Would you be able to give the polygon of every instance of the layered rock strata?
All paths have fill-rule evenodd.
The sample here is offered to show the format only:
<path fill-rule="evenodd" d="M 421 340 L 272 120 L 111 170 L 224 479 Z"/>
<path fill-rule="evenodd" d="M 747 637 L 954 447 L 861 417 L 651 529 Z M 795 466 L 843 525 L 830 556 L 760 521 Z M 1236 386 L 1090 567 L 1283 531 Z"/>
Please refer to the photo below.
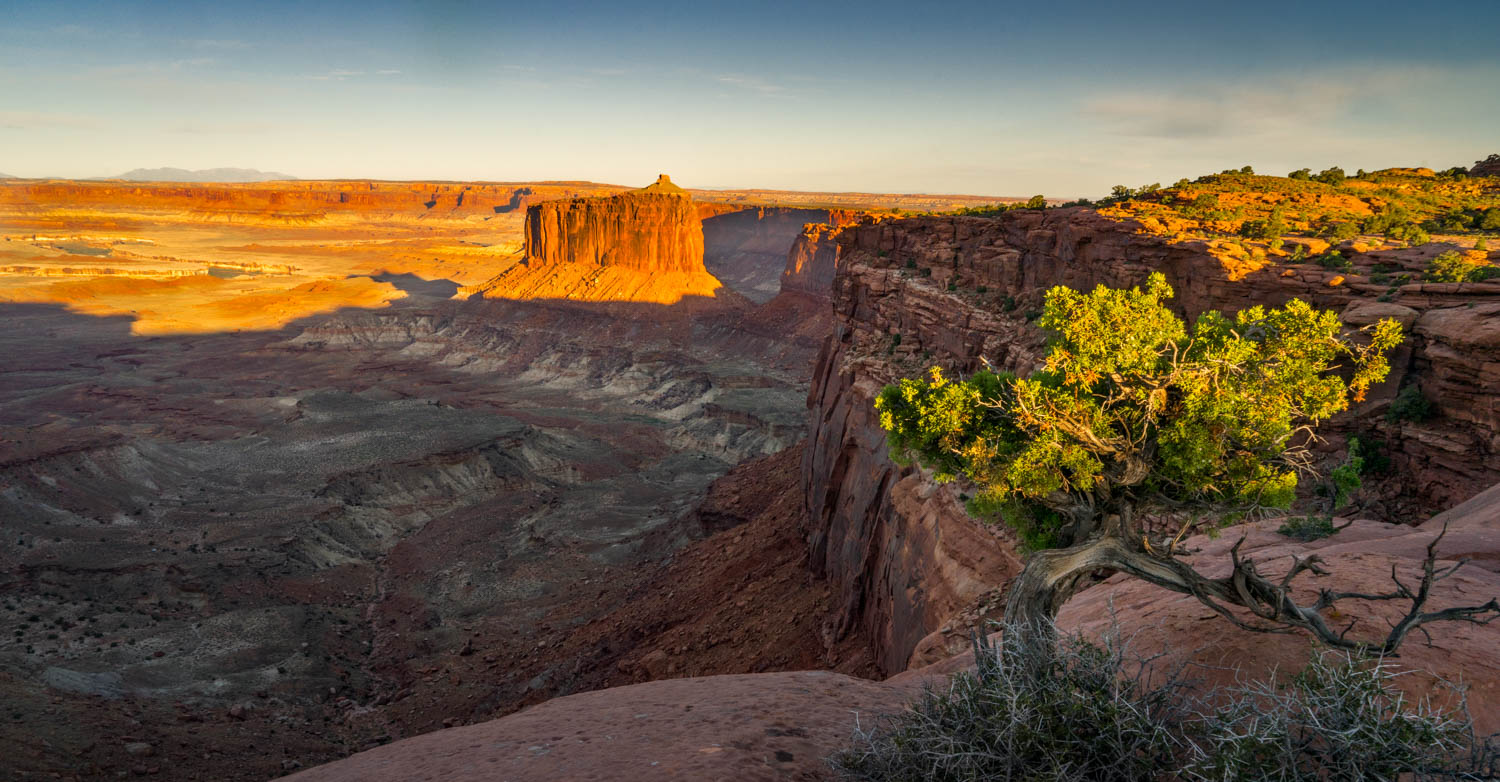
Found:
<path fill-rule="evenodd" d="M 1360 434 L 1390 461 L 1388 477 L 1365 497 L 1368 512 L 1394 520 L 1414 520 L 1465 499 L 1500 479 L 1500 317 L 1500 284 L 1412 284 L 1389 290 L 1355 273 L 1341 274 L 1311 265 L 1233 268 L 1195 244 L 1172 244 L 1084 209 L 1012 212 L 999 219 L 948 217 L 866 221 L 837 231 L 809 230 L 792 254 L 789 277 L 810 282 L 831 276 L 836 328 L 814 372 L 804 477 L 813 570 L 843 586 L 846 628 L 858 627 L 878 644 L 877 656 L 888 673 L 940 655 L 961 642 L 963 630 L 952 623 L 997 596 L 1020 564 L 998 533 L 967 516 L 953 486 L 937 487 L 919 471 L 896 466 L 887 456 L 872 401 L 884 384 L 935 365 L 970 374 L 985 360 L 1002 370 L 1029 371 L 1041 355 L 1042 336 L 1032 324 L 1045 291 L 1056 284 L 1082 289 L 1140 284 L 1153 271 L 1162 271 L 1177 291 L 1176 307 L 1189 318 L 1206 309 L 1236 310 L 1256 304 L 1277 305 L 1295 297 L 1342 312 L 1351 326 L 1396 316 L 1412 333 L 1389 378 L 1366 402 L 1337 421 L 1333 431 Z M 1384 415 L 1400 387 L 1415 384 L 1439 413 L 1424 421 L 1386 421 Z M 1421 257 L 1394 258 L 1416 271 Z"/>
<path fill-rule="evenodd" d="M 769 300 L 784 288 L 783 279 L 788 253 L 803 233 L 814 225 L 841 226 L 853 222 L 861 214 L 850 210 L 783 207 L 761 207 L 735 209 L 724 204 L 702 204 L 701 209 L 705 242 L 705 265 L 709 271 L 736 291 L 759 303 Z M 825 291 L 830 287 L 825 283 L 820 290 Z"/>
<path fill-rule="evenodd" d="M 537 265 L 580 263 L 616 267 L 651 273 L 703 271 L 703 233 L 702 224 L 691 201 L 676 193 L 643 191 L 605 198 L 586 198 L 542 203 L 528 207 L 525 234 L 526 263 Z"/>
<path fill-rule="evenodd" d="M 648 188 L 608 198 L 584 198 L 545 202 L 528 207 L 524 232 L 524 260 L 483 284 L 461 291 L 471 297 L 502 299 L 554 299 L 675 304 L 688 297 L 719 299 L 732 306 L 743 300 L 721 296 L 722 284 L 704 268 L 704 234 L 697 206 L 669 181 L 659 181 Z"/>

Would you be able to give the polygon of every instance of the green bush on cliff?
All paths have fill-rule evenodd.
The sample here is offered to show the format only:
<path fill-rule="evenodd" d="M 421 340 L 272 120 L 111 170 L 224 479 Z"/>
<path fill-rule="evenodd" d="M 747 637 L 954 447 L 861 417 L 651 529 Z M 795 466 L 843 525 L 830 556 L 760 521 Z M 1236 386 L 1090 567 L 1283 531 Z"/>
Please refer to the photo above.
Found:
<path fill-rule="evenodd" d="M 1447 251 L 1430 260 L 1426 269 L 1426 279 L 1436 282 L 1479 282 L 1500 276 L 1500 268 L 1490 264 L 1486 261 L 1474 259 L 1457 251 Z"/>
<path fill-rule="evenodd" d="M 1089 529 L 1100 506 L 1149 504 L 1154 496 L 1181 508 L 1182 503 L 1246 508 L 1283 507 L 1292 500 L 1298 474 L 1286 459 L 1299 420 L 1322 420 L 1340 411 L 1389 371 L 1384 354 L 1402 338 L 1399 324 L 1386 320 L 1370 330 L 1372 342 L 1364 347 L 1342 336 L 1338 316 L 1295 300 L 1280 309 L 1248 308 L 1231 317 L 1208 311 L 1189 327 L 1166 306 L 1174 293 L 1160 274 L 1153 274 L 1144 289 L 1117 290 L 1100 287 L 1087 294 L 1059 286 L 1049 291 L 1037 324 L 1052 335 L 1045 366 L 1027 377 L 984 371 L 956 381 L 934 366 L 926 379 L 906 379 L 885 388 L 875 403 L 892 452 L 898 459 L 917 458 L 943 481 L 961 477 L 975 486 L 973 508 L 983 515 L 997 514 L 1026 539 L 1078 543 L 1063 528 Z M 1327 371 L 1339 358 L 1351 359 L 1349 380 Z"/>

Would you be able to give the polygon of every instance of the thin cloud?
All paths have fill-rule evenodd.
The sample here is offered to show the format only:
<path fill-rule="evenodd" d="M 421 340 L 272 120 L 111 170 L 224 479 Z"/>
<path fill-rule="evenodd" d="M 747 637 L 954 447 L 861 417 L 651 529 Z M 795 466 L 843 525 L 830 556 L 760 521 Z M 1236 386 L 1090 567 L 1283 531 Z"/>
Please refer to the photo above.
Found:
<path fill-rule="evenodd" d="M 186 121 L 169 127 L 170 132 L 197 135 L 220 135 L 259 134 L 271 132 L 278 129 L 277 125 L 267 122 L 210 122 Z"/>
<path fill-rule="evenodd" d="M 383 69 L 375 71 L 376 76 L 384 76 L 399 75 L 403 72 L 397 69 Z"/>
<path fill-rule="evenodd" d="M 253 48 L 252 44 L 244 41 L 231 39 L 198 39 L 185 42 L 192 48 L 203 50 L 244 50 Z"/>
<path fill-rule="evenodd" d="M 93 116 L 63 113 L 24 111 L 0 111 L 0 128 L 16 130 L 25 130 L 50 128 L 59 129 L 93 129 L 104 127 L 101 119 Z"/>
<path fill-rule="evenodd" d="M 1432 68 L 1394 68 L 1373 72 L 1369 70 L 1332 72 L 1303 77 L 1283 77 L 1252 84 L 1229 84 L 1166 92 L 1137 91 L 1098 96 L 1083 101 L 1079 114 L 1114 135 L 1168 139 L 1232 139 L 1302 132 L 1310 126 L 1332 121 L 1364 102 L 1407 89 L 1434 76 Z"/>
<path fill-rule="evenodd" d="M 315 74 L 307 75 L 303 78 L 322 81 L 331 80 L 341 81 L 366 75 L 365 71 L 342 69 L 334 69 L 322 74 Z"/>
<path fill-rule="evenodd" d="M 752 77 L 729 75 L 723 75 L 716 78 L 718 82 L 768 96 L 786 96 L 787 88 L 783 86 Z"/>

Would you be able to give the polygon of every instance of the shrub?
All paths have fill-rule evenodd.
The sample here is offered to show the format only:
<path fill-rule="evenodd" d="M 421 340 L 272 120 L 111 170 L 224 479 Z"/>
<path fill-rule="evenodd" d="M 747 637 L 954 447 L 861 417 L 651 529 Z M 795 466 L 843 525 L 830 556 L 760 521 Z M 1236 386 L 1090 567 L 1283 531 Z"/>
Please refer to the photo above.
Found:
<path fill-rule="evenodd" d="M 1353 267 L 1352 262 L 1337 251 L 1331 251 L 1313 259 L 1316 263 L 1324 268 L 1341 271 L 1350 271 Z"/>
<path fill-rule="evenodd" d="M 1342 168 L 1335 166 L 1324 170 L 1312 178 L 1317 181 L 1330 185 L 1335 186 L 1342 184 L 1346 179 L 1346 175 Z"/>
<path fill-rule="evenodd" d="M 1025 202 L 1025 208 L 1030 209 L 1045 209 L 1047 205 L 1045 197 L 1041 195 L 1035 195 Z"/>
<path fill-rule="evenodd" d="M 885 782 L 967 782 L 974 780 L 1145 782 L 1153 780 L 1180 782 L 1363 782 L 1367 780 L 1491 779 L 1500 766 L 1495 738 L 1476 738 L 1466 708 L 1443 709 L 1428 699 L 1411 701 L 1394 684 L 1399 673 L 1388 664 L 1334 652 L 1318 654 L 1289 682 L 1259 681 L 1191 698 L 1183 669 L 1136 656 L 1114 630 L 1096 644 L 1075 636 L 1050 644 L 1013 645 L 1010 631 L 1000 649 L 976 638 L 974 672 L 955 675 L 944 690 L 928 689 L 907 711 L 856 727 L 851 747 L 829 760 L 846 778 Z"/>
<path fill-rule="evenodd" d="M 1125 647 L 1114 635 L 1098 646 L 1078 637 L 1064 638 L 1055 650 L 1039 644 L 1020 647 L 1008 643 L 996 648 L 976 639 L 976 671 L 953 676 L 944 692 L 928 689 L 906 712 L 880 721 L 869 729 L 856 728 L 853 747 L 832 758 L 834 767 L 853 779 L 889 782 L 1004 780 L 1134 782 L 1159 778 L 1161 769 L 1177 767 L 1176 757 L 1185 749 L 1180 734 L 1188 714 L 1179 695 L 1185 683 L 1175 676 L 1161 687 L 1150 688 L 1143 665 L 1132 666 Z"/>
<path fill-rule="evenodd" d="M 1211 713 L 1200 714 L 1201 738 L 1192 745 L 1199 754 L 1183 774 L 1189 779 L 1251 782 L 1396 780 L 1411 775 L 1416 779 L 1484 779 L 1486 766 L 1494 767 L 1493 741 L 1476 742 L 1471 720 L 1464 710 L 1444 710 L 1427 699 L 1411 702 L 1394 684 L 1399 673 L 1385 661 L 1366 661 L 1344 654 L 1316 654 L 1305 669 L 1283 687 L 1271 682 L 1255 682 L 1229 691 L 1222 704 Z"/>
<path fill-rule="evenodd" d="M 1417 385 L 1410 385 L 1400 391 L 1389 407 L 1386 414 L 1387 420 L 1393 423 L 1403 421 L 1421 422 L 1430 419 L 1435 413 L 1433 406 L 1425 397 Z"/>
<path fill-rule="evenodd" d="M 1305 542 L 1326 538 L 1335 534 L 1340 530 L 1333 523 L 1332 518 L 1327 516 L 1308 516 L 1290 518 L 1277 529 L 1278 534 Z"/>
<path fill-rule="evenodd" d="M 1319 232 L 1319 235 L 1332 241 L 1342 241 L 1354 238 L 1360 234 L 1360 227 L 1352 222 L 1327 223 Z"/>
<path fill-rule="evenodd" d="M 1291 172 L 1287 175 L 1291 180 L 1307 181 L 1311 179 L 1311 172 L 1310 168 L 1304 168 Z"/>
<path fill-rule="evenodd" d="M 1437 256 L 1430 261 L 1426 269 L 1426 279 L 1436 282 L 1478 282 L 1500 276 L 1500 268 L 1483 261 L 1471 259 L 1467 255 L 1454 251 L 1447 251 Z"/>

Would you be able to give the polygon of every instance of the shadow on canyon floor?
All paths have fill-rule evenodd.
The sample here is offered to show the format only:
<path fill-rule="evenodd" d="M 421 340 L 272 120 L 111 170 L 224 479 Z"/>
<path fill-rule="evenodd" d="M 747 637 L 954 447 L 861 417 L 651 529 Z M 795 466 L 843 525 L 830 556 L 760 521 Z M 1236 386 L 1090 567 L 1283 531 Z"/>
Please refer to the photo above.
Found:
<path fill-rule="evenodd" d="M 816 306 L 784 302 L 771 323 L 744 309 L 616 303 L 447 301 L 311 317 L 275 331 L 169 336 L 133 336 L 129 316 L 85 316 L 51 304 L 0 304 L 8 329 L 0 335 L 0 510 L 7 535 L 0 543 L 0 617 L 16 632 L 0 639 L 0 748 L 19 770 L 74 775 L 157 772 L 168 779 L 257 779 L 448 724 L 482 720 L 558 694 L 690 670 L 680 656 L 691 647 L 703 672 L 824 666 L 830 655 L 817 629 L 827 597 L 806 576 L 795 507 L 783 508 L 768 531 L 723 539 L 670 572 L 674 553 L 726 525 L 744 527 L 770 496 L 795 497 L 796 457 L 783 450 L 802 437 L 812 340 L 787 339 L 794 319 Z M 744 607 L 662 597 L 663 578 L 691 594 L 728 595 L 759 569 L 784 593 Z M 727 469 L 776 451 L 775 481 L 752 476 L 713 490 Z M 750 617 L 763 606 L 803 606 L 794 618 Z"/>

